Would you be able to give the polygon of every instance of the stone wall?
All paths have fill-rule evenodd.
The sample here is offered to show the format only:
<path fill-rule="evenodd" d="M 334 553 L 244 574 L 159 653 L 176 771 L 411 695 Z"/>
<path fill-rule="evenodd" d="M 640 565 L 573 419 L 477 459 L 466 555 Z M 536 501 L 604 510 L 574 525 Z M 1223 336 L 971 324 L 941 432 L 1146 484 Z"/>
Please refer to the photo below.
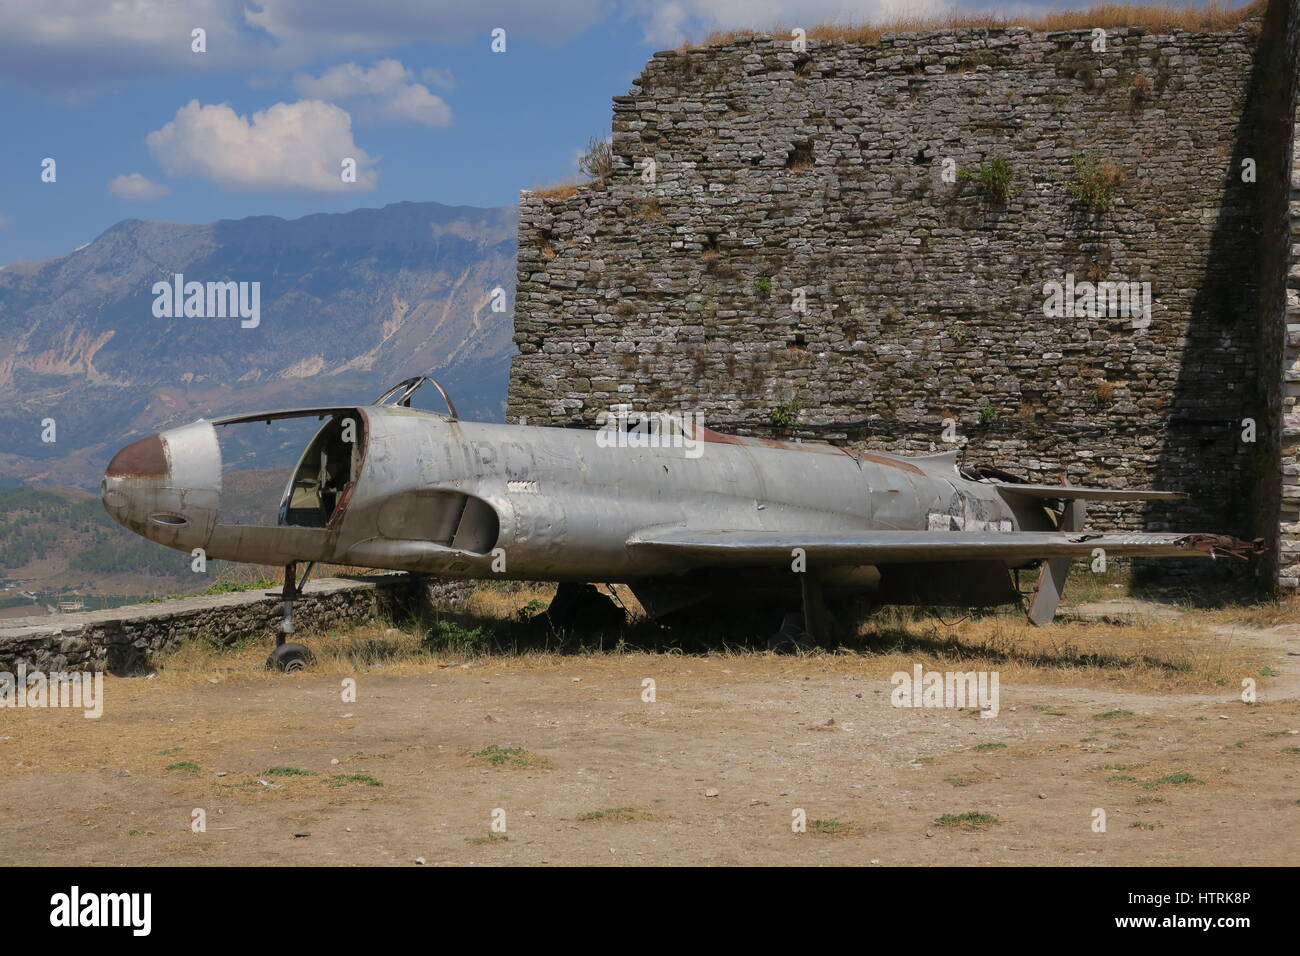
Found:
<path fill-rule="evenodd" d="M 148 669 L 155 654 L 172 650 L 187 639 L 204 636 L 229 644 L 244 638 L 265 638 L 269 654 L 281 619 L 282 603 L 260 590 L 177 599 L 99 611 L 0 621 L 0 672 L 14 673 L 21 662 L 31 671 L 107 671 L 117 674 L 133 674 Z M 299 634 L 362 623 L 378 617 L 401 618 L 428 604 L 458 601 L 470 587 L 466 582 L 434 582 L 417 575 L 393 574 L 370 580 L 327 578 L 308 582 L 304 597 L 295 604 L 295 627 Z"/>
<path fill-rule="evenodd" d="M 776 431 L 911 453 L 944 450 L 943 420 L 956 420 L 963 461 L 991 464 L 1038 481 L 1178 489 L 1193 494 L 1187 503 L 1092 508 L 1096 525 L 1279 536 L 1278 423 L 1283 337 L 1278 270 L 1285 249 L 1264 247 L 1287 227 L 1277 171 L 1289 167 L 1294 95 L 1294 0 L 1275 0 L 1266 24 L 1286 41 L 1269 43 L 1258 18 L 1225 33 L 1156 35 L 1137 29 L 1109 29 L 1104 52 L 1094 51 L 1091 31 L 955 30 L 884 36 L 878 45 L 812 40 L 798 53 L 787 38 L 760 37 L 655 55 L 628 95 L 614 97 L 614 175 L 567 198 L 522 195 L 514 361 L 507 414 L 537 423 L 588 425 L 610 404 L 700 410 L 711 427 L 763 435 Z M 1150 282 L 1150 324 L 1125 316 L 1053 318 L 1044 315 L 1044 282 Z M 1120 178 L 1109 210 L 1076 198 L 1078 158 L 1111 165 Z M 971 178 L 1000 158 L 1010 164 L 1012 193 L 1002 201 Z M 1260 117 L 1284 99 L 1285 135 Z M 1242 441 L 1246 418 L 1256 419 L 1261 441 Z M 1242 174 L 1254 158 L 1256 182 Z"/>
<path fill-rule="evenodd" d="M 1267 374 L 1260 377 L 1267 384 L 1278 383 L 1277 389 L 1270 389 L 1270 410 L 1280 417 L 1280 424 L 1271 430 L 1278 457 L 1267 464 L 1280 463 L 1264 472 L 1265 491 L 1280 496 L 1278 563 L 1280 587 L 1292 590 L 1300 588 L 1300 407 L 1296 406 L 1300 393 L 1300 168 L 1296 165 L 1300 110 L 1300 73 L 1295 67 L 1300 61 L 1300 2 L 1285 3 L 1286 14 L 1270 9 L 1268 18 L 1276 24 L 1277 45 L 1268 58 L 1261 57 L 1262 68 L 1275 78 L 1271 97 L 1261 110 L 1281 175 L 1273 177 L 1269 194 L 1269 214 L 1262 237 L 1261 261 L 1267 265 L 1269 299 L 1265 302 L 1267 346 L 1261 351 L 1271 363 Z M 1265 508 L 1270 501 L 1266 494 L 1259 497 Z"/>

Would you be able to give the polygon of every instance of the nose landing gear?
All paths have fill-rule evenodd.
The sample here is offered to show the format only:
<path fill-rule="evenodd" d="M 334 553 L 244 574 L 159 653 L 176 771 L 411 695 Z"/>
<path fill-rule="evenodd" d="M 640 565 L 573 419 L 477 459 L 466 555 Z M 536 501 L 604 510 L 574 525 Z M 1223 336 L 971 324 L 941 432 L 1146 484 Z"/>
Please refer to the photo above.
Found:
<path fill-rule="evenodd" d="M 301 597 L 303 588 L 314 567 L 314 562 L 309 563 L 301 579 L 297 579 L 296 562 L 291 562 L 284 568 L 284 582 L 281 593 L 267 592 L 272 596 L 281 597 L 283 607 L 283 614 L 276 637 L 276 646 L 266 660 L 267 670 L 279 670 L 285 673 L 292 673 L 303 670 L 312 663 L 314 656 L 309 648 L 302 644 L 286 641 L 286 635 L 294 634 L 293 611 L 293 602 Z"/>

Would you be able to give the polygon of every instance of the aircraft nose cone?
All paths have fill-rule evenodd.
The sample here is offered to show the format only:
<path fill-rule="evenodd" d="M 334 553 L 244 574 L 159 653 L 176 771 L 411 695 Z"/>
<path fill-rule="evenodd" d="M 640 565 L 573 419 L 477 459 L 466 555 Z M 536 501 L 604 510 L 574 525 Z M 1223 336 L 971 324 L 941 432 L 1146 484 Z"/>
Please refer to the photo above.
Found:
<path fill-rule="evenodd" d="M 166 477 L 168 470 L 167 459 L 161 436 L 154 434 L 122 448 L 109 463 L 105 474 L 105 478 L 123 478 L 138 477 L 159 478 Z"/>
<path fill-rule="evenodd" d="M 213 425 L 202 420 L 149 436 L 124 447 L 109 461 L 101 486 L 101 498 L 106 511 L 118 523 L 139 534 L 171 547 L 184 548 L 203 543 L 215 520 L 221 481 L 221 456 Z"/>
<path fill-rule="evenodd" d="M 142 511 L 144 503 L 141 499 L 147 488 L 155 489 L 164 484 L 169 474 L 166 450 L 160 434 L 154 434 L 124 447 L 110 460 L 101 484 L 101 497 L 105 508 L 114 519 L 130 527 L 139 523 L 139 517 L 136 513 Z"/>

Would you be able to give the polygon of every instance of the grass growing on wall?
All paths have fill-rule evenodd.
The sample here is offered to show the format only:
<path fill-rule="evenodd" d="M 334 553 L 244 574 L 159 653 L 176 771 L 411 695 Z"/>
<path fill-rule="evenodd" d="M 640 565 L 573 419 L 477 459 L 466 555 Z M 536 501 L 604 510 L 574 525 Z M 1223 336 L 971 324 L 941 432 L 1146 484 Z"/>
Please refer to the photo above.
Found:
<path fill-rule="evenodd" d="M 1114 204 L 1122 178 L 1122 172 L 1116 164 L 1101 160 L 1094 152 L 1087 155 L 1076 154 L 1074 158 L 1074 174 L 1067 183 L 1067 189 L 1074 199 L 1089 208 L 1101 212 L 1108 211 Z"/>
<path fill-rule="evenodd" d="M 993 28 L 1024 27 L 1045 31 L 1055 31 L 1132 26 L 1161 31 L 1180 29 L 1193 32 L 1216 32 L 1229 30 L 1245 20 L 1263 13 L 1268 0 L 1256 0 L 1244 6 L 1232 7 L 1212 1 L 1202 6 L 1167 5 L 1102 4 L 1077 10 L 1053 10 L 1036 16 L 998 13 L 953 13 L 930 16 L 903 16 L 877 22 L 824 22 L 805 28 L 809 39 L 876 44 L 883 33 L 906 33 L 951 28 Z M 708 32 L 699 44 L 686 42 L 682 48 L 726 44 L 759 31 L 750 29 Z M 798 23 L 763 30 L 776 37 L 788 37 Z"/>
<path fill-rule="evenodd" d="M 1005 202 L 1014 194 L 1013 177 L 1010 165 L 1004 156 L 996 156 L 976 169 L 963 169 L 958 172 L 959 178 L 973 182 L 988 199 L 994 202 Z"/>

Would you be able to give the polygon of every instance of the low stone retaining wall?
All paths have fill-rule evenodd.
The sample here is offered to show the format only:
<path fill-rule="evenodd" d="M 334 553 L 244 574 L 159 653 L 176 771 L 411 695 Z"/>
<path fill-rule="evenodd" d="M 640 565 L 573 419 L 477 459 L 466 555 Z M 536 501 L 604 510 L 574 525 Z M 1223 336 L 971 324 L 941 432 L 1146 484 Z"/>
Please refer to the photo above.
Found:
<path fill-rule="evenodd" d="M 249 637 L 265 637 L 269 651 L 282 614 L 281 601 L 260 590 L 174 599 L 153 603 L 47 617 L 12 619 L 0 623 L 0 671 L 15 672 L 21 662 L 31 671 L 107 671 L 114 674 L 132 674 L 147 669 L 154 654 L 173 649 L 187 639 L 206 634 L 230 642 Z M 463 598 L 471 586 L 468 582 L 434 581 L 417 575 L 395 574 L 363 579 L 325 578 L 309 582 L 294 609 L 295 628 L 300 632 L 361 623 L 382 615 L 400 619 L 432 605 L 452 603 Z"/>

